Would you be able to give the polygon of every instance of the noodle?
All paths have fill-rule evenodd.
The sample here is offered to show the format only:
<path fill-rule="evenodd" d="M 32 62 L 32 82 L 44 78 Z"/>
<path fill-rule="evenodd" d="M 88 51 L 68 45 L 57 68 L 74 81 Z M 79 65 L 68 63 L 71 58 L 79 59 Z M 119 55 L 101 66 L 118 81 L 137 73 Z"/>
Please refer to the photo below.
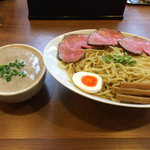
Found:
<path fill-rule="evenodd" d="M 85 50 L 85 57 L 79 61 L 74 63 L 71 63 L 67 64 L 60 61 L 59 66 L 64 69 L 66 70 L 68 76 L 71 80 L 72 82 L 72 77 L 74 73 L 82 71 L 86 72 L 90 72 L 98 74 L 102 79 L 103 83 L 101 91 L 100 92 L 94 94 L 100 97 L 108 99 L 114 101 L 116 101 L 114 95 L 111 91 L 114 86 L 119 86 L 120 82 L 145 82 L 150 83 L 150 59 L 147 55 L 143 54 L 140 56 L 132 56 L 132 58 L 136 60 L 137 63 L 133 66 L 125 65 L 120 64 L 122 63 L 116 63 L 112 62 L 110 63 L 106 63 L 103 61 L 103 57 L 108 55 L 111 54 L 124 55 L 124 51 L 122 48 L 114 47 L 110 47 L 105 50 L 99 50 L 89 49 Z"/>

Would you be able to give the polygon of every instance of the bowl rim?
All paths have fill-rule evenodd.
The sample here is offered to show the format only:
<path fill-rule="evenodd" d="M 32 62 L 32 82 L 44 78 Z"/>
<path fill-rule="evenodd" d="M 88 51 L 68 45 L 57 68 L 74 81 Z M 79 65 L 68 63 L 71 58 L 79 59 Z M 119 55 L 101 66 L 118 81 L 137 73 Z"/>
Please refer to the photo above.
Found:
<path fill-rule="evenodd" d="M 41 74 L 37 80 L 35 81 L 37 82 L 35 82 L 29 86 L 21 90 L 13 92 L 5 92 L 7 93 L 0 92 L 0 96 L 14 96 L 15 95 L 24 93 L 30 90 L 38 84 L 41 79 L 42 79 L 46 72 L 46 66 L 45 66 L 42 53 L 36 48 L 32 46 L 25 44 L 15 43 L 17 44 L 9 44 L 2 46 L 0 46 L 0 50 L 3 48 L 11 46 L 22 46 L 30 48 L 37 53 L 38 53 L 38 55 L 42 58 L 37 57 L 43 62 L 43 66 L 41 70 Z"/>

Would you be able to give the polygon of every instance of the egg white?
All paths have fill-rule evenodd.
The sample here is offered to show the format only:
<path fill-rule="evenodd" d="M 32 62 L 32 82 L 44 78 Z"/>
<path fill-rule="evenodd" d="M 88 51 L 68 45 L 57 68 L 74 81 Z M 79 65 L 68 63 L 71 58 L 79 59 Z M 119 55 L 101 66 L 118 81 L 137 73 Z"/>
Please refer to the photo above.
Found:
<path fill-rule="evenodd" d="M 88 93 L 96 93 L 101 90 L 102 86 L 102 78 L 98 75 L 94 73 L 84 72 L 78 72 L 74 74 L 72 78 L 73 81 L 76 86 L 82 90 Z M 86 75 L 87 75 L 88 75 L 96 77 L 98 80 L 97 85 L 93 87 L 87 86 L 82 83 L 81 78 Z"/>

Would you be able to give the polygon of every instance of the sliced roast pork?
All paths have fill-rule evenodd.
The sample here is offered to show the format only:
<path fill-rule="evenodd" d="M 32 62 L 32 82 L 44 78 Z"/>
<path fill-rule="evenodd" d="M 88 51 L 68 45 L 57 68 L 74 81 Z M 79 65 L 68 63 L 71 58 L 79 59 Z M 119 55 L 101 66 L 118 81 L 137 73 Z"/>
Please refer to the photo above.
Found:
<path fill-rule="evenodd" d="M 113 29 L 103 28 L 99 28 L 101 29 L 97 30 L 90 35 L 89 37 L 88 44 L 93 45 L 98 45 L 96 46 L 103 45 L 107 45 L 118 46 L 118 41 L 122 39 L 123 37 L 123 36 L 120 31 L 118 31 Z"/>
<path fill-rule="evenodd" d="M 65 36 L 61 43 L 59 44 L 58 51 L 58 58 L 67 63 L 75 62 L 79 60 L 84 57 L 85 52 L 84 49 L 85 48 L 90 48 L 92 47 L 87 44 L 87 43 L 89 35 L 81 34 L 72 34 Z"/>
<path fill-rule="evenodd" d="M 123 39 L 119 41 L 119 44 L 126 50 L 135 54 L 139 55 L 143 53 L 144 52 L 148 55 L 150 55 L 150 42 L 144 39 L 137 37 L 129 37 L 127 38 L 123 38 Z"/>
<path fill-rule="evenodd" d="M 150 41 L 147 41 L 143 46 L 143 50 L 149 57 L 150 55 Z"/>

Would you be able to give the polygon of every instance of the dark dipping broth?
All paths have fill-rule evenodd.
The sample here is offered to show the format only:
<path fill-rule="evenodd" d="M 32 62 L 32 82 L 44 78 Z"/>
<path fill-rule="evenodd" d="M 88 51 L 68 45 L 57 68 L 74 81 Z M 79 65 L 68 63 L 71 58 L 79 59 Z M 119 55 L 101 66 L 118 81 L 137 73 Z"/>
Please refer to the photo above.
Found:
<path fill-rule="evenodd" d="M 42 71 L 43 73 L 42 69 L 44 65 L 42 56 L 36 51 L 35 50 L 34 48 L 26 46 L 27 45 L 15 45 L 11 44 L 13 45 L 4 46 L 0 48 L 0 63 L 1 65 L 6 64 L 10 64 L 8 63 L 13 62 L 18 59 L 22 61 L 24 61 L 25 66 L 19 70 L 23 71 L 26 75 L 26 77 L 22 78 L 19 76 L 12 76 L 12 78 L 10 82 L 7 82 L 5 78 L 0 78 L 0 93 L 12 93 L 20 91 L 25 89 L 29 87 L 35 83 L 41 75 Z"/>

